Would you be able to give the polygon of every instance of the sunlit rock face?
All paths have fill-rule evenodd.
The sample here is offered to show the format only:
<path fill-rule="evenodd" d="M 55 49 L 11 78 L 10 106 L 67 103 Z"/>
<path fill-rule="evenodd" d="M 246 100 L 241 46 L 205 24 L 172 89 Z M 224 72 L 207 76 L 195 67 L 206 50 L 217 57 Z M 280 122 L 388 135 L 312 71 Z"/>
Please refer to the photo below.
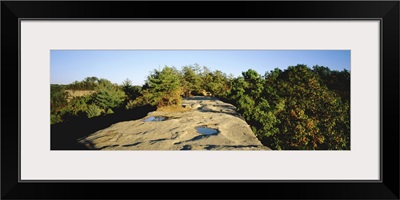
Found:
<path fill-rule="evenodd" d="M 216 98 L 210 97 L 192 97 L 183 100 L 182 105 L 185 109 L 180 111 L 167 111 L 169 112 L 156 111 L 149 113 L 146 117 L 142 119 L 117 123 L 105 129 L 96 132 L 84 138 L 79 139 L 78 142 L 84 144 L 88 149 L 111 150 L 271 150 L 267 147 L 263 146 L 254 134 L 249 126 L 240 116 L 233 105 L 223 102 Z"/>

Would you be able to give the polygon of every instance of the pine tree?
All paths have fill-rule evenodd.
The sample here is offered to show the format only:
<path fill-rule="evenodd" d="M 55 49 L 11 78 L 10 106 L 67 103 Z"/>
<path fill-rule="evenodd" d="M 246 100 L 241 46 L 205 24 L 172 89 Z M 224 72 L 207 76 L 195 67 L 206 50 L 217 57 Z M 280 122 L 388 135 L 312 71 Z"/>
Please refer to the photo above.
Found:
<path fill-rule="evenodd" d="M 156 105 L 159 107 L 178 105 L 181 103 L 182 99 L 181 95 L 182 93 L 182 89 L 180 79 L 179 71 L 172 67 L 165 66 L 161 71 L 155 70 L 149 75 L 146 81 L 146 88 L 143 92 L 144 102 L 147 102 L 152 105 Z M 138 101 L 143 101 L 143 100 L 139 99 Z"/>
<path fill-rule="evenodd" d="M 103 109 L 115 108 L 115 107 L 119 106 L 123 103 L 126 96 L 125 93 L 116 86 L 109 81 L 105 79 L 100 79 L 100 81 L 99 85 L 95 87 L 96 93 L 95 92 L 94 102 L 95 104 Z"/>

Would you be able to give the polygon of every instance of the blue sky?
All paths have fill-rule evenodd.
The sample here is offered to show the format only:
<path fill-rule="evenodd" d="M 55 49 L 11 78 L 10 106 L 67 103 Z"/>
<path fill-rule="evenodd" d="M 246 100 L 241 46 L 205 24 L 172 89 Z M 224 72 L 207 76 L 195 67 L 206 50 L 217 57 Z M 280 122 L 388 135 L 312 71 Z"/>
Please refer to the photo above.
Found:
<path fill-rule="evenodd" d="M 105 78 L 114 83 L 121 84 L 125 79 L 129 78 L 134 85 L 142 85 L 147 76 L 155 69 L 161 68 L 166 65 L 180 69 L 186 65 L 192 65 L 196 63 L 202 66 L 206 66 L 213 71 L 219 70 L 227 74 L 232 74 L 236 77 L 245 71 L 251 68 L 263 75 L 268 71 L 278 68 L 284 70 L 289 66 L 293 66 L 299 64 L 305 64 L 310 67 L 317 65 L 329 67 L 332 70 L 341 70 L 345 69 L 350 70 L 350 50 L 51 50 L 50 67 L 50 80 L 52 84 L 69 84 L 76 80 L 81 81 L 86 77 L 95 76 L 99 78 Z"/>

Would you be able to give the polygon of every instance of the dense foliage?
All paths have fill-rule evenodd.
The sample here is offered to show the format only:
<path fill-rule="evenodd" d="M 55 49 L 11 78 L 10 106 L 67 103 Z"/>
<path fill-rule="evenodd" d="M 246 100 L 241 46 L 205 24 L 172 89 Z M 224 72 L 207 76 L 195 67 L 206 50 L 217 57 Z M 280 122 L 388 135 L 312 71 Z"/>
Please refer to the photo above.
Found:
<path fill-rule="evenodd" d="M 53 123 L 57 123 L 62 121 L 61 116 L 63 114 L 65 114 L 61 111 L 67 106 L 68 102 L 67 103 L 68 94 L 65 90 L 65 88 L 61 85 L 51 85 L 50 92 L 51 92 L 50 103 L 51 121 L 52 125 Z"/>
<path fill-rule="evenodd" d="M 347 76 L 348 71 L 341 72 L 333 71 L 328 71 L 325 77 L 319 76 L 319 67 L 314 68 L 314 71 L 303 65 L 289 67 L 284 71 L 277 69 L 267 73 L 263 77 L 253 70 L 249 70 L 242 73 L 243 77 L 239 77 L 232 83 L 232 87 L 229 93 L 229 99 L 236 105 L 238 110 L 250 125 L 257 136 L 265 145 L 275 149 L 350 149 L 350 110 L 348 94 L 349 87 L 335 87 L 336 90 L 330 90 L 325 83 L 331 80 L 330 76 L 348 77 L 343 80 L 345 83 L 350 81 L 350 76 Z M 335 83 L 332 85 L 346 85 L 342 83 Z"/>
<path fill-rule="evenodd" d="M 126 108 L 130 109 L 140 105 L 150 104 L 159 107 L 180 106 L 183 97 L 189 97 L 193 95 L 205 95 L 205 93 L 210 93 L 214 96 L 222 97 L 227 95 L 231 78 L 230 78 L 225 74 L 218 70 L 213 72 L 206 67 L 202 68 L 196 64 L 182 67 L 182 71 L 175 68 L 166 66 L 161 70 L 153 70 L 147 78 L 146 82 L 141 91 L 141 96 L 135 98 L 127 103 Z"/>
<path fill-rule="evenodd" d="M 181 71 L 173 67 L 166 66 L 162 69 L 152 71 L 147 78 L 143 86 L 134 86 L 128 78 L 119 86 L 105 79 L 99 79 L 95 77 L 89 77 L 80 82 L 76 81 L 68 86 L 51 85 L 51 123 L 59 123 L 72 116 L 83 116 L 89 118 L 107 114 L 112 114 L 116 108 L 130 109 L 143 105 L 151 105 L 161 107 L 181 106 L 182 98 L 194 95 L 210 95 L 218 97 L 235 105 L 238 111 L 251 127 L 253 131 L 263 144 L 273 149 L 295 149 L 299 150 L 318 149 L 339 149 L 343 150 L 350 149 L 350 72 L 346 70 L 340 71 L 331 70 L 327 67 L 315 66 L 311 69 L 304 65 L 290 66 L 286 70 L 275 69 L 262 75 L 252 69 L 242 72 L 242 76 L 237 77 L 229 76 L 221 71 L 212 71 L 206 67 L 201 67 L 196 64 L 182 67 Z M 69 98 L 66 89 L 79 90 L 94 90 L 91 95 Z"/>
<path fill-rule="evenodd" d="M 94 90 L 94 89 L 97 85 L 100 80 L 96 77 L 88 77 L 81 81 L 75 81 L 72 83 L 66 86 L 66 89 L 75 90 Z"/>
<path fill-rule="evenodd" d="M 142 88 L 141 86 L 133 85 L 132 86 L 132 81 L 129 79 L 127 79 L 123 81 L 121 88 L 125 93 L 126 95 L 126 99 L 127 101 L 132 100 L 134 100 L 140 96 L 141 96 L 141 92 Z"/>
<path fill-rule="evenodd" d="M 185 97 L 189 97 L 193 95 L 193 92 L 196 93 L 202 89 L 202 78 L 200 75 L 200 70 L 199 66 L 195 65 L 196 66 L 184 66 L 182 69 L 180 73 L 181 77 L 182 90 Z"/>
<path fill-rule="evenodd" d="M 170 67 L 166 66 L 160 71 L 155 69 L 148 77 L 142 93 L 145 101 L 152 105 L 156 105 L 159 107 L 175 105 L 179 105 L 182 99 L 181 96 L 182 91 L 181 82 L 180 78 L 179 71 L 174 68 L 175 67 Z"/>
<path fill-rule="evenodd" d="M 96 77 L 89 77 L 80 82 L 76 81 L 68 85 L 51 85 L 51 124 L 63 122 L 75 117 L 85 117 L 90 118 L 99 116 L 103 114 L 112 114 L 114 109 L 122 106 L 126 98 L 124 91 L 117 85 L 112 83 L 108 80 L 104 79 L 99 79 Z M 67 91 L 67 89 L 80 90 L 84 90 L 95 91 L 91 94 L 82 96 L 71 96 Z M 84 83 L 78 88 L 76 83 Z"/>
<path fill-rule="evenodd" d="M 95 91 L 96 91 L 93 96 L 93 100 L 94 104 L 105 110 L 108 110 L 117 107 L 121 105 L 125 99 L 125 92 L 121 90 L 118 86 L 113 84 L 109 81 L 107 80 L 103 80 L 95 87 Z"/>

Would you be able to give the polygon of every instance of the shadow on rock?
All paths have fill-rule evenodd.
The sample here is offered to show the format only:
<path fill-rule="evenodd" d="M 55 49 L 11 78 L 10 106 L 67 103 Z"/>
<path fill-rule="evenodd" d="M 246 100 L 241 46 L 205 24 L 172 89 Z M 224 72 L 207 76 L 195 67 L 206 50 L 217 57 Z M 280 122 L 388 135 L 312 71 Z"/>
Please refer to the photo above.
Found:
<path fill-rule="evenodd" d="M 230 115 L 236 117 L 237 117 L 244 120 L 244 118 L 238 113 L 233 109 L 232 108 L 226 109 L 208 109 L 204 107 L 200 109 L 197 109 L 201 112 L 207 112 L 221 114 L 225 114 Z"/>
<path fill-rule="evenodd" d="M 106 128 L 116 123 L 124 121 L 135 120 L 145 117 L 148 113 L 155 110 L 155 107 L 151 106 L 143 106 L 130 110 L 126 110 L 122 109 L 119 111 L 117 111 L 113 114 L 91 118 L 86 118 L 82 117 L 76 118 L 72 118 L 65 122 L 51 125 L 51 150 L 87 150 L 87 147 L 77 142 L 79 138 L 85 137 L 95 132 Z M 90 146 L 92 144 L 85 144 Z"/>
<path fill-rule="evenodd" d="M 208 100 L 218 100 L 218 98 L 214 97 L 198 96 L 192 96 L 194 97 L 188 97 L 183 99 L 186 100 L 195 100 L 199 101 Z"/>
<path fill-rule="evenodd" d="M 204 149 L 209 150 L 217 149 L 222 148 L 235 148 L 233 149 L 240 148 L 256 148 L 261 146 L 253 145 L 208 145 L 204 147 Z"/>

